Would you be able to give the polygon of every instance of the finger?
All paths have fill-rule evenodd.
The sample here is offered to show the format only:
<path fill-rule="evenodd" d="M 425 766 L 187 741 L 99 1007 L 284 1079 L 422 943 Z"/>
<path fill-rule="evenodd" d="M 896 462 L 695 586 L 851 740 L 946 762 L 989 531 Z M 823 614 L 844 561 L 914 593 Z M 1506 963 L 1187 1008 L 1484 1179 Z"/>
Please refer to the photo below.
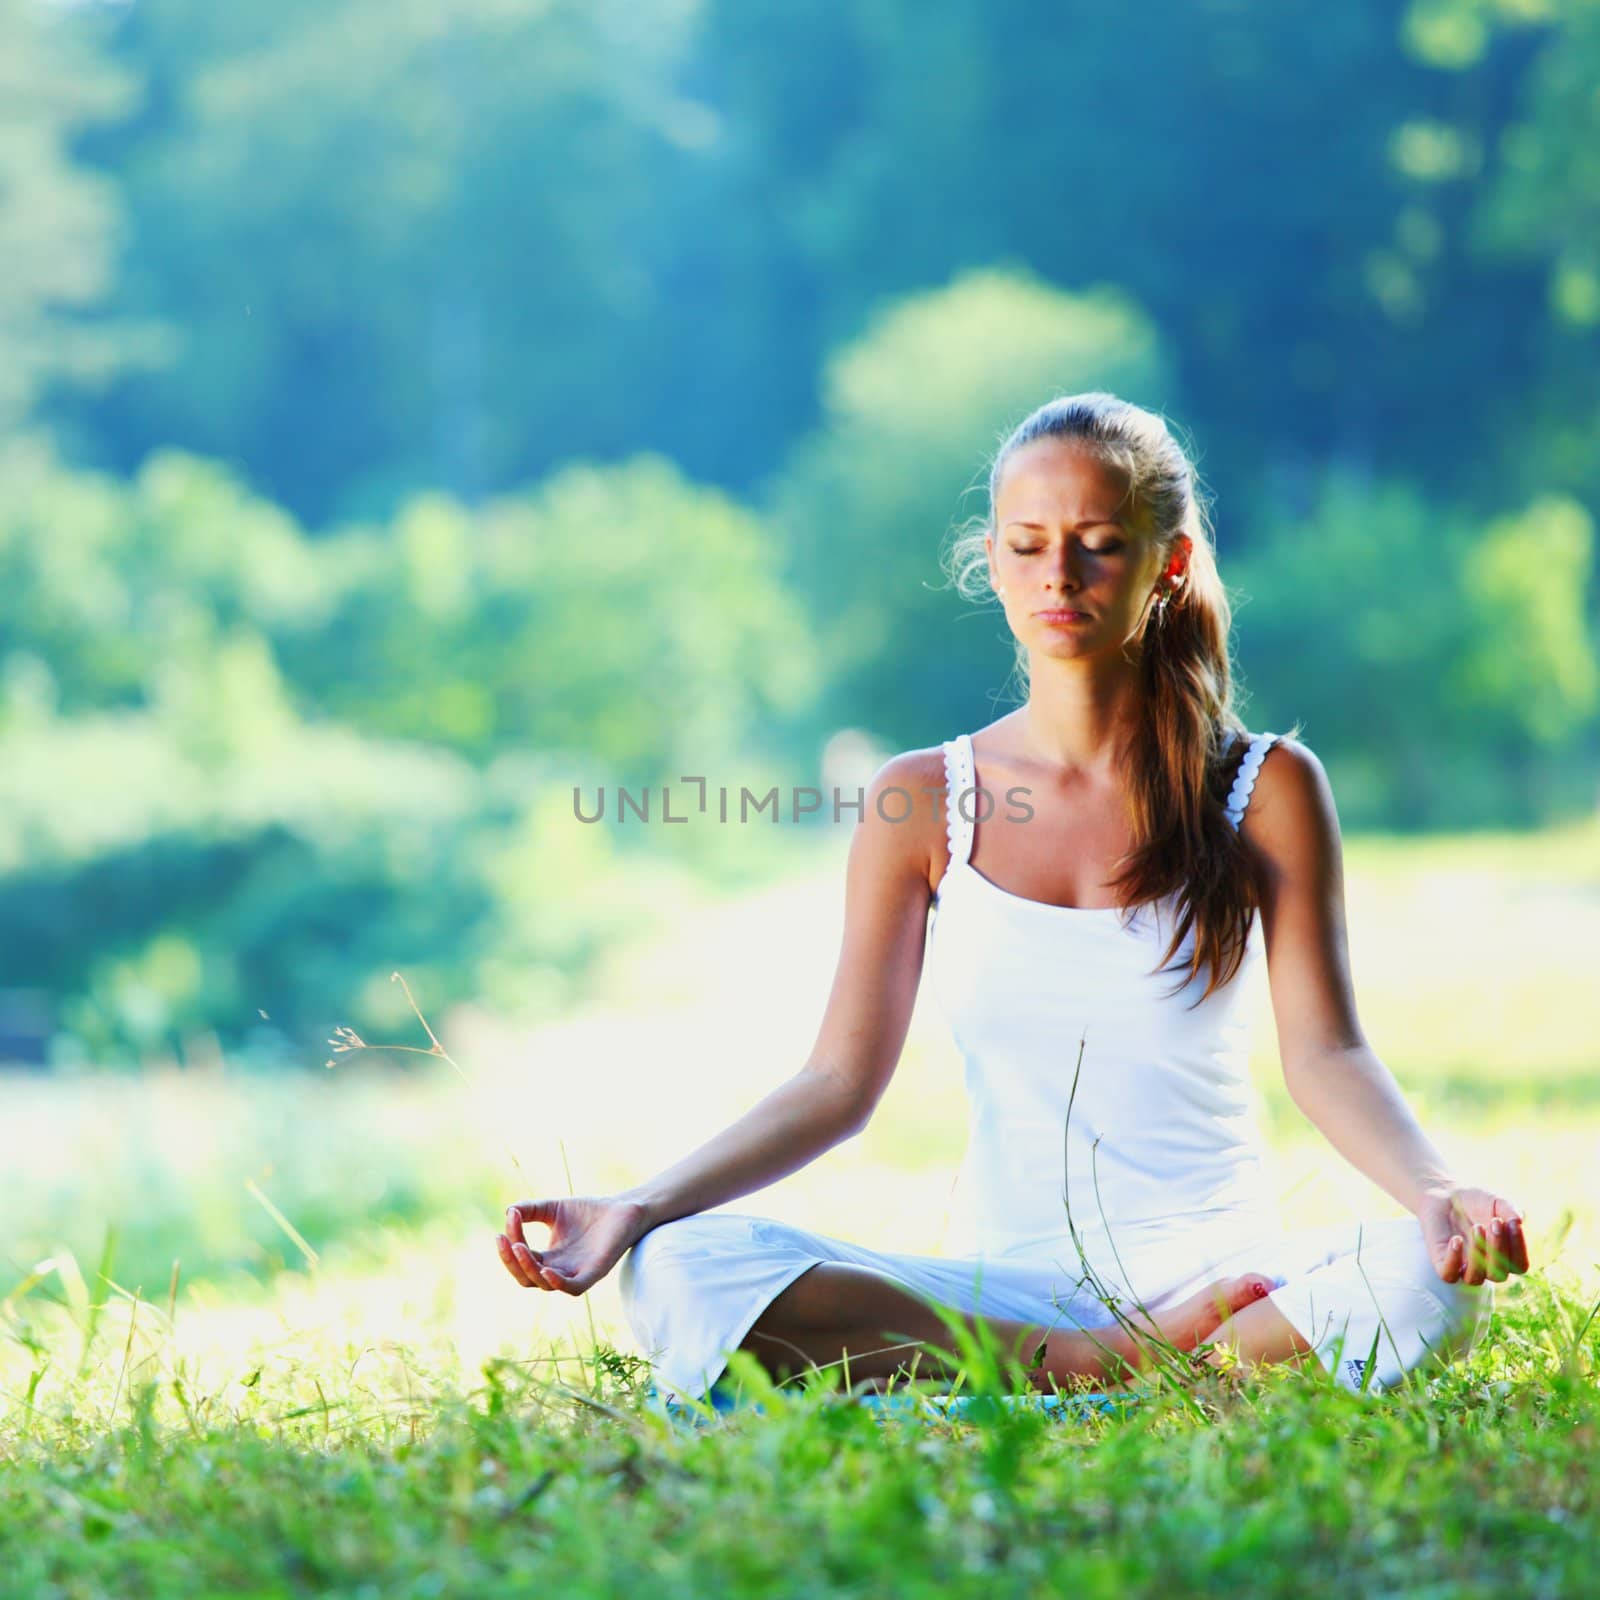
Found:
<path fill-rule="evenodd" d="M 528 1288 L 533 1286 L 517 1260 L 511 1243 L 504 1234 L 496 1234 L 496 1242 L 499 1254 L 507 1269 L 520 1285 Z"/>
<path fill-rule="evenodd" d="M 1493 1208 L 1495 1215 L 1504 1221 L 1504 1246 L 1507 1256 L 1508 1271 L 1512 1273 L 1526 1272 L 1530 1266 L 1523 1218 L 1518 1207 L 1506 1200 L 1497 1197 Z"/>
<path fill-rule="evenodd" d="M 1468 1285 L 1477 1286 L 1484 1282 L 1488 1247 L 1486 1234 L 1482 1224 L 1474 1224 L 1469 1244 L 1469 1256 L 1464 1280 Z"/>
<path fill-rule="evenodd" d="M 1429 1244 L 1429 1252 L 1439 1276 L 1444 1281 L 1453 1281 L 1455 1240 L 1452 1238 L 1445 1241 L 1434 1241 Z"/>
<path fill-rule="evenodd" d="M 1441 1263 L 1438 1268 L 1440 1276 L 1445 1282 L 1453 1283 L 1459 1280 L 1464 1269 L 1465 1259 L 1464 1241 L 1458 1233 L 1452 1236 L 1447 1246 Z"/>
<path fill-rule="evenodd" d="M 539 1255 L 537 1259 L 540 1272 L 547 1285 L 553 1289 L 564 1289 L 571 1279 L 564 1268 L 553 1265 L 547 1255 Z"/>
<path fill-rule="evenodd" d="M 564 1263 L 552 1269 L 546 1260 L 545 1269 L 548 1277 L 553 1272 L 554 1280 L 561 1287 L 572 1293 L 579 1293 L 588 1286 L 589 1278 L 580 1270 L 569 1269 Z"/>
<path fill-rule="evenodd" d="M 515 1242 L 511 1248 L 520 1268 L 529 1281 L 529 1286 L 543 1289 L 548 1287 L 543 1276 L 541 1261 L 525 1243 Z"/>
<path fill-rule="evenodd" d="M 544 1277 L 541 1260 L 524 1244 L 513 1244 L 512 1248 L 519 1264 L 531 1280 L 531 1285 L 547 1289 L 551 1287 Z"/>
<path fill-rule="evenodd" d="M 1515 1216 L 1507 1226 L 1508 1250 L 1511 1272 L 1524 1273 L 1528 1271 L 1530 1262 L 1523 1221 L 1520 1216 Z"/>
<path fill-rule="evenodd" d="M 1490 1249 L 1490 1256 L 1486 1267 L 1487 1275 L 1494 1282 L 1504 1282 L 1509 1270 L 1509 1260 L 1506 1249 L 1505 1224 L 1500 1217 L 1496 1216 L 1491 1221 L 1488 1229 Z"/>

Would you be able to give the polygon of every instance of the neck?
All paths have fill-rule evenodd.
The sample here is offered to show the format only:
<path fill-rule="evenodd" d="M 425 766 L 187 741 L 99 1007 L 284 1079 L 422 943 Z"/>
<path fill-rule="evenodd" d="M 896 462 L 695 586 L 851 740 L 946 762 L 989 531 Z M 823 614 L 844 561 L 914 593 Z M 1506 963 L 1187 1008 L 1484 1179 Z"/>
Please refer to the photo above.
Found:
<path fill-rule="evenodd" d="M 1137 661 L 1034 659 L 1028 700 L 1019 712 L 1019 733 L 1028 755 L 1054 768 L 1110 777 L 1118 769 L 1143 715 L 1145 696 Z"/>

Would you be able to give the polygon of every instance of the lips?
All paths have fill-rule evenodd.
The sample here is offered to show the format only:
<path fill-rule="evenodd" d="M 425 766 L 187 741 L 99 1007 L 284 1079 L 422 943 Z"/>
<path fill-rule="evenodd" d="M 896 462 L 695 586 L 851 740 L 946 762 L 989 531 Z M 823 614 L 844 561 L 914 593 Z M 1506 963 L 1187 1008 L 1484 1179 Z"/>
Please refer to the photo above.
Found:
<path fill-rule="evenodd" d="M 1088 614 L 1078 610 L 1067 608 L 1054 608 L 1041 611 L 1035 614 L 1042 620 L 1048 622 L 1067 622 L 1088 620 Z"/>

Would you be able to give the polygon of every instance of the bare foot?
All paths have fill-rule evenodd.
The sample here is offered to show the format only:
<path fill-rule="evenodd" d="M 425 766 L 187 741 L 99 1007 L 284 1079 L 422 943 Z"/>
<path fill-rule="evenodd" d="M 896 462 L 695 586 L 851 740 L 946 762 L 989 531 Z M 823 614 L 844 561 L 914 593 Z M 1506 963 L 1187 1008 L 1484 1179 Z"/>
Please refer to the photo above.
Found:
<path fill-rule="evenodd" d="M 1274 1281 L 1260 1274 L 1252 1273 L 1218 1280 L 1180 1302 L 1159 1311 L 1123 1313 L 1141 1334 L 1137 1339 L 1119 1324 L 1086 1332 L 1056 1330 L 1048 1337 L 1045 1360 L 1037 1376 L 1052 1375 L 1059 1379 L 1080 1375 L 1119 1380 L 1132 1376 L 1148 1361 L 1148 1332 L 1180 1350 L 1190 1351 L 1210 1337 L 1231 1315 L 1271 1293 Z"/>
<path fill-rule="evenodd" d="M 1233 1314 L 1267 1295 L 1274 1288 L 1274 1280 L 1259 1274 L 1245 1274 L 1236 1277 L 1218 1280 L 1175 1306 L 1149 1314 L 1161 1336 L 1181 1350 L 1191 1350 L 1208 1338 Z M 1135 1317 L 1142 1326 L 1146 1318 Z"/>

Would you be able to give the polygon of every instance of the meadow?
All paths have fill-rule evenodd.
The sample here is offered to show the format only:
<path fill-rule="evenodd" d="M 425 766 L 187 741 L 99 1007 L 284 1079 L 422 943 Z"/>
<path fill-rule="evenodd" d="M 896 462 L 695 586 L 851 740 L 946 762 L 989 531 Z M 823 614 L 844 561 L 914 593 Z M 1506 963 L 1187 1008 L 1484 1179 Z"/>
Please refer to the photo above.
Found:
<path fill-rule="evenodd" d="M 1358 996 L 1367 1033 L 1461 1172 L 1511 1195 L 1527 1215 L 1535 1270 L 1497 1289 L 1493 1316 L 1470 1358 L 1390 1396 L 1353 1396 L 1291 1371 L 1248 1384 L 1155 1385 L 1119 1411 L 1065 1422 L 1014 1409 L 945 1422 L 883 1416 L 850 1402 L 828 1373 L 691 1428 L 645 1403 L 645 1371 L 610 1278 L 577 1300 L 518 1288 L 491 1243 L 508 1200 L 614 1188 L 650 1175 L 725 1124 L 804 1061 L 832 975 L 843 903 L 841 840 L 797 845 L 792 875 L 761 893 L 683 907 L 668 937 L 614 953 L 593 1006 L 529 1033 L 468 1009 L 428 1019 L 465 1076 L 424 1055 L 354 1049 L 287 1076 L 246 1073 L 201 1041 L 139 1075 L 0 1076 L 5 1192 L 0 1277 L 0 1595 L 995 1594 L 1588 1594 L 1600 1554 L 1595 1461 L 1600 1435 L 1600 1065 L 1592 1019 L 1594 951 L 1600 947 L 1600 824 L 1543 833 L 1346 841 L 1347 907 Z M 787 1181 L 731 1204 L 887 1248 L 939 1251 L 959 1246 L 960 1195 L 951 1188 L 965 1133 L 959 1062 L 936 1014 L 920 1005 L 899 1071 L 868 1129 Z M 1398 1212 L 1324 1144 L 1282 1093 L 1264 986 L 1254 1061 L 1284 1220 L 1292 1225 Z M 1006 1376 L 975 1352 L 964 1389 L 992 1395 Z M 428 1047 L 420 1028 L 378 1044 Z"/>

